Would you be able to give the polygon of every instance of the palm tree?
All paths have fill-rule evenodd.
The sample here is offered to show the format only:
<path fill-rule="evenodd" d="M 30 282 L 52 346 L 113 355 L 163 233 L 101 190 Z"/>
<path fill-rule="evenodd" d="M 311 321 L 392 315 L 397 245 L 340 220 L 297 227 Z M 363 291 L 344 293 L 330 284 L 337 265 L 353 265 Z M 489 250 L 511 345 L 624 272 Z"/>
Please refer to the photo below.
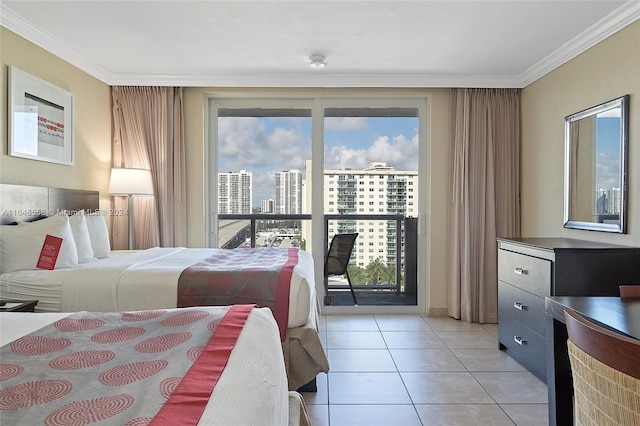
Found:
<path fill-rule="evenodd" d="M 373 261 L 369 263 L 365 269 L 364 274 L 366 281 L 367 285 L 379 285 L 385 283 L 385 278 L 387 266 L 379 257 Z"/>

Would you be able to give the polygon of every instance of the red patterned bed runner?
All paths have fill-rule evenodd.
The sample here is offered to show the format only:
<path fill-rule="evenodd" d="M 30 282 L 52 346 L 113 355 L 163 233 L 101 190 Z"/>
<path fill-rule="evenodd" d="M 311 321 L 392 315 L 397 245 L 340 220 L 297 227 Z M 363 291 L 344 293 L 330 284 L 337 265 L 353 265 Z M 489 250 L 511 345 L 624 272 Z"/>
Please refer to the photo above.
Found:
<path fill-rule="evenodd" d="M 197 424 L 204 411 L 210 396 L 224 369 L 245 323 L 251 311 L 255 305 L 233 305 L 216 330 L 212 338 L 201 354 L 160 411 L 149 424 L 159 426 L 183 424 Z"/>
<path fill-rule="evenodd" d="M 104 421 L 109 424 L 146 425 L 157 415 L 166 416 L 165 410 L 179 410 L 179 414 L 168 413 L 192 424 L 197 424 L 213 388 L 223 371 L 231 351 L 253 306 L 235 306 L 228 308 L 179 309 L 107 314 L 74 314 L 0 348 L 0 416 L 3 424 L 40 424 L 56 426 Z M 155 424 L 178 424 L 164 422 L 161 416 Z M 184 400 L 190 405 L 184 410 Z M 162 408 L 169 400 L 170 407 Z M 210 380 L 201 380 L 205 374 Z M 185 396 L 196 391 L 193 397 Z"/>
<path fill-rule="evenodd" d="M 182 272 L 178 281 L 177 307 L 184 307 L 247 304 L 271 308 L 279 328 L 281 340 L 285 339 L 289 313 L 289 298 L 291 277 L 298 260 L 298 249 L 255 248 L 247 249 L 221 250 L 215 255 L 189 267 Z"/>

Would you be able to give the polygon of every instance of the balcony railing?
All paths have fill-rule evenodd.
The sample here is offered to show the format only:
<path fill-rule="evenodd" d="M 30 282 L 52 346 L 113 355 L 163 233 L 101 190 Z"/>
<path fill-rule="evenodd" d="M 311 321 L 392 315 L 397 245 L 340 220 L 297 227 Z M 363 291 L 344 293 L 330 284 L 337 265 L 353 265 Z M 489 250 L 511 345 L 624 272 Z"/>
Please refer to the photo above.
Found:
<path fill-rule="evenodd" d="M 380 284 L 354 283 L 354 287 L 361 291 L 372 291 L 415 292 L 417 277 L 414 270 L 417 263 L 417 253 L 415 240 L 417 219 L 397 214 L 325 214 L 324 218 L 325 224 L 324 228 L 325 256 L 332 236 L 337 233 L 358 232 L 364 240 L 368 231 L 373 225 L 361 226 L 359 231 L 357 224 L 364 221 L 381 221 L 386 222 L 384 229 L 385 245 L 385 254 L 378 256 L 377 251 L 379 247 L 375 246 L 373 256 L 378 258 L 387 265 L 395 265 L 395 283 Z M 246 244 L 256 248 L 257 240 L 256 234 L 266 227 L 281 230 L 295 228 L 302 229 L 301 221 L 311 221 L 311 214 L 219 214 L 220 224 L 225 223 L 225 237 L 219 236 L 220 247 L 233 248 Z M 281 236 L 269 241 L 262 239 L 260 246 L 278 244 L 277 238 L 288 238 L 292 236 Z M 339 284 L 330 286 L 330 289 L 343 289 L 349 286 Z M 357 258 L 359 247 L 357 239 L 352 258 Z M 243 226 L 244 221 L 250 222 Z M 410 246 L 406 247 L 408 239 Z M 219 233 L 223 232 L 221 227 Z M 329 229 L 333 230 L 330 234 Z"/>

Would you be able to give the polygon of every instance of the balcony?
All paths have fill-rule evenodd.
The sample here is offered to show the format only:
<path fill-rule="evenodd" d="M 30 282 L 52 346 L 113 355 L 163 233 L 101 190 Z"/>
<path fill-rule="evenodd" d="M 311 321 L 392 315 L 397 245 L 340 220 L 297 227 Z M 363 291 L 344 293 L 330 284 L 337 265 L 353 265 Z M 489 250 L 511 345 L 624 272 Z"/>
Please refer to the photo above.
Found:
<path fill-rule="evenodd" d="M 325 215 L 324 239 L 325 255 L 332 237 L 337 233 L 359 233 L 349 267 L 349 274 L 355 289 L 359 305 L 417 305 L 417 219 L 388 214 L 370 215 L 344 214 L 346 215 Z M 289 215 L 277 214 L 220 214 L 219 219 L 219 246 L 223 248 L 250 247 L 296 247 L 307 249 L 305 236 L 310 230 L 311 214 L 293 214 Z M 326 304 L 337 305 L 353 305 L 346 277 L 332 277 L 328 281 L 329 297 L 325 300 Z M 382 222 L 386 225 L 382 227 L 375 222 Z"/>

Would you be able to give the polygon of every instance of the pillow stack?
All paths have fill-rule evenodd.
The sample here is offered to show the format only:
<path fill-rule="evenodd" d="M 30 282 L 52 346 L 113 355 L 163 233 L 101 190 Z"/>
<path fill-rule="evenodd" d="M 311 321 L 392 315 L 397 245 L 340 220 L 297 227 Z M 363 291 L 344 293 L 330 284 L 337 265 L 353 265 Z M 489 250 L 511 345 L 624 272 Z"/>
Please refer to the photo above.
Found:
<path fill-rule="evenodd" d="M 76 267 L 80 263 L 90 262 L 97 258 L 110 257 L 110 247 L 108 231 L 104 216 L 100 214 L 85 214 L 82 210 L 71 216 L 63 214 L 51 216 L 44 219 L 32 222 L 22 222 L 13 226 L 2 226 L 0 233 L 0 273 L 22 270 L 35 270 L 47 234 L 63 239 L 54 269 Z"/>

